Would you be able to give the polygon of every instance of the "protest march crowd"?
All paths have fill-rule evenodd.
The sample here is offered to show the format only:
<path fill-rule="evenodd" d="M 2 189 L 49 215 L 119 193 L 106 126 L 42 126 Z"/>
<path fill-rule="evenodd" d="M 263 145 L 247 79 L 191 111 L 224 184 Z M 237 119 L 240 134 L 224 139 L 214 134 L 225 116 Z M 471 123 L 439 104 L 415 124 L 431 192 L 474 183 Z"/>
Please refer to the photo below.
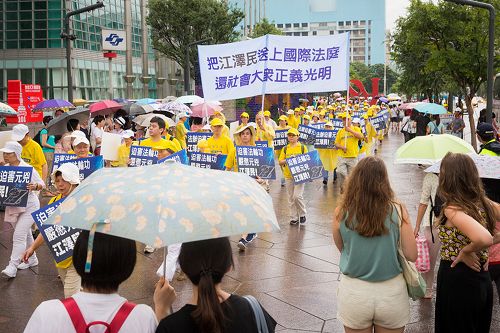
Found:
<path fill-rule="evenodd" d="M 146 121 L 134 119 L 122 110 L 80 118 L 64 117 L 64 110 L 56 110 L 53 117 L 45 116 L 43 129 L 33 137 L 25 124 L 14 125 L 10 138 L 0 150 L 3 154 L 3 165 L 0 169 L 0 193 L 5 210 L 4 220 L 14 226 L 12 253 L 8 266 L 0 273 L 13 280 L 19 271 L 39 264 L 36 252 L 45 242 L 50 247 L 64 291 L 65 300 L 48 300 L 37 306 L 24 332 L 102 332 L 171 332 L 274 332 L 277 322 L 253 297 L 230 294 L 221 288 L 221 280 L 233 267 L 231 244 L 227 237 L 168 245 L 167 254 L 157 272 L 159 279 L 154 292 L 154 307 L 131 303 L 117 293 L 120 284 L 130 277 L 136 263 L 136 241 L 97 232 L 67 228 L 43 223 L 72 192 L 86 182 L 86 178 L 101 168 L 146 168 L 150 165 L 175 162 L 198 167 L 245 173 L 268 192 L 270 181 L 280 182 L 288 196 L 289 224 L 300 228 L 307 225 L 307 209 L 304 198 L 304 185 L 318 179 L 328 188 L 330 178 L 340 190 L 340 202 L 335 211 L 332 224 L 333 241 L 341 254 L 337 317 L 348 332 L 402 332 L 410 319 L 410 298 L 431 298 L 436 293 L 435 332 L 489 332 L 492 316 L 494 282 L 500 296 L 500 205 L 490 198 L 472 158 L 468 154 L 449 153 L 442 159 L 439 174 L 429 173 L 425 177 L 416 224 L 413 228 L 406 206 L 395 197 L 384 161 L 375 155 L 389 133 L 403 133 L 407 142 L 421 136 L 449 133 L 462 138 L 465 125 L 458 111 L 450 119 L 451 125 L 445 128 L 438 115 L 430 118 L 425 114 L 384 103 L 345 98 L 330 99 L 325 97 L 279 113 L 261 110 L 253 114 L 243 112 L 237 125 L 228 127 L 222 107 L 205 106 L 204 117 L 192 117 L 189 110 L 170 114 L 150 113 Z M 482 155 L 500 156 L 498 137 L 492 124 L 480 123 L 477 132 L 483 146 Z M 177 295 L 169 282 L 175 277 L 193 284 L 192 300 L 173 314 L 171 307 Z M 257 232 L 242 234 L 237 246 L 240 251 L 250 250 Z M 51 134 L 51 124 L 64 122 L 65 134 Z M 155 244 L 144 244 L 144 252 L 155 252 Z M 47 207 L 40 207 L 40 198 L 50 197 Z M 439 271 L 433 271 L 439 261 Z"/>

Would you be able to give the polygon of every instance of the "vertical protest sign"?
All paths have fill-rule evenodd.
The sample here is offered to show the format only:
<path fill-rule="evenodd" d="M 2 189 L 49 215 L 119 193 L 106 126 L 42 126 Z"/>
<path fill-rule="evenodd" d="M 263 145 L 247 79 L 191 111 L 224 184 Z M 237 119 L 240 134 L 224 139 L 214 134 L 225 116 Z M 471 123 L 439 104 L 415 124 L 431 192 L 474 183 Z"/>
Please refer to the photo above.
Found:
<path fill-rule="evenodd" d="M 315 179 L 322 178 L 323 166 L 318 153 L 316 150 L 311 152 L 304 154 L 297 155 L 286 159 L 286 161 L 291 173 L 295 184 L 299 184 Z"/>
<path fill-rule="evenodd" d="M 59 263 L 72 256 L 75 243 L 80 233 L 79 229 L 57 225 L 47 225 L 43 223 L 53 214 L 56 209 L 65 199 L 61 199 L 32 213 L 32 217 L 36 224 L 56 263 Z"/>
<path fill-rule="evenodd" d="M 275 150 L 280 150 L 285 146 L 286 146 L 288 142 L 287 138 L 287 134 L 288 130 L 286 129 L 284 130 L 276 130 L 275 132 L 275 136 L 273 140 L 274 151 Z"/>
<path fill-rule="evenodd" d="M 61 165 L 66 163 L 70 163 L 74 164 L 78 167 L 80 180 L 81 181 L 88 177 L 95 171 L 104 167 L 104 161 L 103 156 L 92 156 L 85 158 L 76 158 L 76 155 L 70 154 L 55 154 L 54 157 L 53 167 L 53 171 L 57 169 Z M 60 155 L 56 158 L 56 155 Z"/>
<path fill-rule="evenodd" d="M 238 167 L 238 172 L 245 173 L 252 177 L 259 177 L 263 179 L 276 179 L 275 163 L 273 149 L 268 147 L 237 146 L 236 147 L 236 160 Z"/>
<path fill-rule="evenodd" d="M 130 160 L 129 167 L 135 167 L 149 165 L 157 164 L 157 158 L 158 152 L 149 147 L 141 146 L 131 146 L 129 158 Z"/>
<path fill-rule="evenodd" d="M 224 165 L 228 155 L 203 153 L 197 152 L 192 152 L 190 158 L 190 165 L 201 168 L 220 170 L 224 170 L 225 169 Z"/>
<path fill-rule="evenodd" d="M 187 154 L 189 155 L 194 152 L 200 152 L 200 151 L 197 145 L 200 140 L 205 140 L 209 138 L 213 135 L 211 132 L 188 132 L 186 136 Z"/>
<path fill-rule="evenodd" d="M 316 136 L 316 128 L 310 126 L 302 125 L 302 124 L 298 126 L 299 136 L 299 141 L 306 145 L 314 145 L 315 140 Z"/>
<path fill-rule="evenodd" d="M 199 61 L 204 97 L 209 100 L 229 100 L 258 95 L 284 93 L 295 93 L 333 91 L 340 91 L 347 90 L 349 85 L 349 32 L 334 35 L 303 37 L 268 35 L 245 41 L 226 44 L 212 45 L 198 45 Z"/>
<path fill-rule="evenodd" d="M 376 117 L 372 117 L 370 120 L 370 121 L 373 126 L 377 131 L 382 130 L 386 128 L 386 121 L 384 117 L 384 115 L 377 115 Z"/>
<path fill-rule="evenodd" d="M 189 161 L 186 150 L 184 149 L 183 149 L 167 157 L 160 160 L 158 160 L 158 164 L 162 164 L 167 162 L 168 161 L 172 160 L 178 163 L 189 165 Z"/>
<path fill-rule="evenodd" d="M 31 181 L 33 169 L 32 167 L 2 166 L 0 166 L 0 206 L 27 207 L 28 196 L 29 192 L 27 186 Z"/>
<path fill-rule="evenodd" d="M 118 149 L 121 145 L 122 139 L 121 135 L 113 133 L 105 132 L 102 135 L 101 154 L 105 160 L 112 161 L 118 161 Z"/>

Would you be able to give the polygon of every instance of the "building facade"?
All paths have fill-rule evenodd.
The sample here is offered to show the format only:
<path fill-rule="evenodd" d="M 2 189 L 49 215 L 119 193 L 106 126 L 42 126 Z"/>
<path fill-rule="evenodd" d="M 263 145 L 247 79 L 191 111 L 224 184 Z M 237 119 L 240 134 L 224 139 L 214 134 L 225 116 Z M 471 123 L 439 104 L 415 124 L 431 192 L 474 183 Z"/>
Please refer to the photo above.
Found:
<path fill-rule="evenodd" d="M 232 0 L 231 2 L 246 13 L 245 20 L 241 23 L 240 28 L 243 34 L 248 34 L 254 25 L 265 17 L 286 35 L 291 36 L 318 36 L 331 35 L 350 31 L 350 50 L 351 62 L 363 62 L 368 65 L 381 63 L 385 63 L 385 0 L 266 0 Z"/>
<path fill-rule="evenodd" d="M 2 0 L 0 4 L 0 99 L 6 100 L 7 80 L 20 79 L 24 83 L 36 83 L 42 86 L 45 98 L 68 98 L 67 84 L 65 42 L 60 36 L 64 28 L 63 18 L 66 12 L 94 4 L 96 0 Z M 73 97 L 89 100 L 105 99 L 109 97 L 109 82 L 108 59 L 104 57 L 101 48 L 101 28 L 124 30 L 124 0 L 106 0 L 104 8 L 73 16 L 71 22 L 71 32 L 77 37 L 72 43 L 72 71 L 74 90 Z M 125 61 L 125 52 L 118 52 L 118 56 L 112 60 L 113 97 L 138 98 L 144 97 L 143 85 L 140 79 L 142 75 L 142 60 L 141 0 L 131 0 L 132 18 L 132 40 L 133 74 L 136 78 L 133 84 L 133 96 L 125 96 L 125 82 L 123 78 L 126 72 Z M 148 73 L 152 78 L 148 85 L 148 97 L 157 97 L 157 84 L 162 80 L 156 80 L 157 67 L 168 68 L 167 64 L 157 61 L 148 41 Z"/>

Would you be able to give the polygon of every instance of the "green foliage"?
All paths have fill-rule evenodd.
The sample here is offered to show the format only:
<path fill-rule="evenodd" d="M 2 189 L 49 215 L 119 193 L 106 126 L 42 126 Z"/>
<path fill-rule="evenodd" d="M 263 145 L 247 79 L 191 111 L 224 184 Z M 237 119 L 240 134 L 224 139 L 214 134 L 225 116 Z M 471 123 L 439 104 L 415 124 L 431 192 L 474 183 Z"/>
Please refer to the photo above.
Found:
<path fill-rule="evenodd" d="M 149 14 L 146 21 L 150 27 L 153 47 L 166 56 L 184 67 L 186 49 L 187 45 L 196 41 L 207 39 L 206 44 L 216 44 L 236 41 L 239 37 L 239 33 L 235 31 L 235 27 L 239 24 L 244 17 L 244 12 L 228 4 L 224 1 L 212 0 L 149 0 Z M 190 46 L 190 65 L 192 74 L 197 66 L 198 54 L 196 46 Z"/>
<path fill-rule="evenodd" d="M 282 31 L 280 29 L 276 28 L 274 24 L 269 22 L 267 18 L 263 18 L 260 22 L 255 25 L 252 32 L 249 36 L 251 38 L 255 38 L 263 36 L 267 34 L 280 35 L 282 35 Z"/>
<path fill-rule="evenodd" d="M 385 64 L 376 64 L 368 66 L 366 64 L 359 62 L 354 62 L 350 64 L 350 79 L 357 79 L 361 81 L 368 92 L 372 92 L 372 83 L 371 79 L 377 77 L 381 79 L 379 85 L 380 83 L 379 91 L 383 92 L 384 65 Z M 387 89 L 387 93 L 394 91 L 393 86 L 396 82 L 398 75 L 391 68 L 387 67 L 386 71 Z"/>

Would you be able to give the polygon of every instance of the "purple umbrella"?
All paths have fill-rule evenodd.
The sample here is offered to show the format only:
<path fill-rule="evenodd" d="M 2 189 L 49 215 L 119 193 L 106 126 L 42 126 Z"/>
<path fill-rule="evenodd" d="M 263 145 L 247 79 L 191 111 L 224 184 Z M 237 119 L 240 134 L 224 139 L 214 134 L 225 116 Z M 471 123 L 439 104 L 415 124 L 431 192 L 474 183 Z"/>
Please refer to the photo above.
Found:
<path fill-rule="evenodd" d="M 384 103 L 387 103 L 389 100 L 385 97 L 380 97 L 379 100 L 380 101 Z"/>
<path fill-rule="evenodd" d="M 45 100 L 37 104 L 33 109 L 33 111 L 39 111 L 37 112 L 47 111 L 60 108 L 74 108 L 75 106 L 71 103 L 65 100 L 59 99 L 48 99 L 50 100 Z"/>

